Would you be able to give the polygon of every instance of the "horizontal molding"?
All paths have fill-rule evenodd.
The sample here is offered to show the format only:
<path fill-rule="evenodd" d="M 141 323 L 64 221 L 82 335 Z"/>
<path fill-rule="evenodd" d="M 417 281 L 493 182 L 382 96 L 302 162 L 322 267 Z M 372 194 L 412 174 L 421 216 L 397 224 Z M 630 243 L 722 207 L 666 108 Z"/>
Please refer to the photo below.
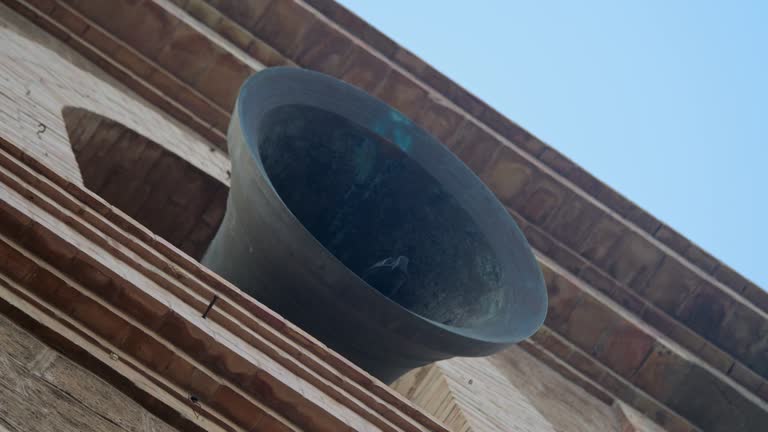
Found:
<path fill-rule="evenodd" d="M 395 393 L 313 339 L 294 326 L 194 262 L 195 269 L 213 282 L 214 289 L 148 245 L 163 246 L 159 249 L 189 266 L 193 261 L 165 242 L 156 238 L 88 192 L 49 171 L 55 181 L 40 176 L 12 155 L 24 157 L 21 151 L 3 140 L 3 151 L 0 166 L 4 167 L 3 183 L 13 192 L 22 187 L 22 195 L 34 201 L 36 208 L 40 205 L 49 222 L 59 224 L 63 232 L 57 234 L 41 228 L 24 214 L 39 216 L 42 211 L 14 211 L 15 226 L 9 218 L 3 226 L 7 232 L 17 232 L 27 240 L 27 246 L 39 248 L 42 253 L 48 248 L 54 248 L 50 253 L 65 253 L 58 244 L 65 240 L 58 236 L 64 232 L 77 232 L 110 253 L 102 259 L 119 260 L 124 266 L 104 266 L 99 260 L 85 254 L 84 244 L 66 246 L 72 256 L 55 265 L 62 257 L 55 255 L 38 257 L 65 271 L 72 265 L 81 265 L 71 273 L 93 277 L 94 272 L 83 271 L 85 264 L 96 266 L 97 282 L 120 280 L 123 292 L 142 292 L 143 286 L 125 278 L 133 272 L 132 278 L 143 277 L 166 298 L 175 298 L 201 313 L 215 294 L 220 299 L 209 319 L 243 340 L 243 346 L 252 347 L 255 341 L 262 340 L 260 347 L 265 355 L 272 355 L 275 362 L 290 370 L 302 380 L 370 421 L 374 421 L 383 430 L 446 430 L 442 426 Z M 97 210 L 81 202 L 65 190 L 75 191 L 82 196 L 90 196 Z M 108 216 L 119 221 L 123 228 L 133 229 L 139 237 L 126 232 L 108 220 Z M 180 319 L 178 314 L 166 315 L 166 319 Z M 188 330 L 203 331 L 202 327 L 192 325 Z M 32 190 L 22 178 L 37 186 Z M 150 239 L 149 245 L 140 238 Z M 41 164 L 36 167 L 46 170 Z M 205 356 L 205 349 L 199 354 Z"/>

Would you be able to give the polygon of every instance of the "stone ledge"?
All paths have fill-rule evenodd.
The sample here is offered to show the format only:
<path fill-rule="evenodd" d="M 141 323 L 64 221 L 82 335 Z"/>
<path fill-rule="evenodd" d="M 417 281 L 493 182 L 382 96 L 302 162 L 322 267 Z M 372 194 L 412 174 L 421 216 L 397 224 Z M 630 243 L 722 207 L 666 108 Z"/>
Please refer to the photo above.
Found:
<path fill-rule="evenodd" d="M 625 309 L 699 357 L 704 361 L 721 372 L 730 376 L 736 381 L 764 399 L 766 395 L 758 390 L 768 385 L 768 380 L 758 375 L 701 335 L 690 329 L 663 310 L 625 285 L 620 283 L 607 274 L 579 256 L 569 248 L 536 226 L 530 223 L 513 210 L 509 210 L 533 248 L 557 263 L 565 270 L 574 275 L 613 300 Z M 619 362 L 614 364 L 621 369 L 630 366 Z M 670 290 L 667 295 L 681 294 L 674 290 Z"/>
<path fill-rule="evenodd" d="M 743 386 L 728 376 L 703 362 L 687 350 L 627 312 L 608 298 L 544 257 L 539 257 L 550 294 L 550 307 L 545 325 L 555 333 L 568 340 L 567 344 L 557 344 L 558 348 L 552 348 L 557 355 L 595 381 L 599 381 L 602 371 L 607 369 L 617 376 L 643 391 L 696 425 L 725 431 L 748 430 L 768 421 L 768 404 L 753 393 L 754 389 Z M 570 343 L 579 350 L 568 349 Z"/>

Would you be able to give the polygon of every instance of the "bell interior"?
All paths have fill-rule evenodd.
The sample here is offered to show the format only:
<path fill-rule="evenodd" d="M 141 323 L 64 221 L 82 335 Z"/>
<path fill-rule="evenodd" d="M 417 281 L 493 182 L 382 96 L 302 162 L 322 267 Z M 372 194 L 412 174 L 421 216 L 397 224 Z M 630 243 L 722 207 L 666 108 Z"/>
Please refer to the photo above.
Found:
<path fill-rule="evenodd" d="M 403 307 L 429 320 L 456 327 L 475 327 L 494 319 L 509 301 L 508 290 L 502 289 L 502 266 L 484 234 L 467 210 L 460 205 L 455 196 L 409 155 L 409 147 L 383 139 L 376 133 L 331 112 L 308 106 L 292 105 L 276 108 L 266 114 L 259 127 L 258 148 L 259 158 L 272 185 L 286 206 L 308 231 L 345 266 L 362 278 L 373 265 L 387 258 L 407 257 L 407 282 L 394 292 L 375 288 Z"/>

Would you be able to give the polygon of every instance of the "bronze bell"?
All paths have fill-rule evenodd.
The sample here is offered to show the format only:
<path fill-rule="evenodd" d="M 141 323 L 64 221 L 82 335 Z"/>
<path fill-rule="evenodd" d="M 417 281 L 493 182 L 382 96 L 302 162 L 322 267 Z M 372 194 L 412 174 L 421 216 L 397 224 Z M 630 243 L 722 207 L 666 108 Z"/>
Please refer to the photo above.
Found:
<path fill-rule="evenodd" d="M 547 307 L 546 292 L 540 269 L 524 236 L 505 209 L 479 178 L 444 146 L 390 106 L 352 86 L 323 74 L 295 68 L 269 68 L 249 78 L 240 90 L 227 135 L 232 166 L 231 188 L 224 219 L 202 263 L 387 384 L 412 368 L 454 356 L 485 356 L 532 335 L 543 322 Z"/>

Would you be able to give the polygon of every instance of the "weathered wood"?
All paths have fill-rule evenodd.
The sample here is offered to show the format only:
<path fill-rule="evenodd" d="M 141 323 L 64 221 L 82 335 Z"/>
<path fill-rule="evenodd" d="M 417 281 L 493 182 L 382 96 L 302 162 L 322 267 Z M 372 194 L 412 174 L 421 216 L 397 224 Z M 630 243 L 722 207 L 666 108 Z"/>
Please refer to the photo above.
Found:
<path fill-rule="evenodd" d="M 0 314 L 0 336 L 3 348 L 0 353 L 0 431 L 3 423 L 8 431 L 70 431 L 169 432 L 175 430 L 149 413 L 135 402 L 86 370 L 61 356 L 21 329 Z"/>
<path fill-rule="evenodd" d="M 551 370 L 517 347 L 512 348 L 491 358 L 477 359 L 456 358 L 438 363 L 413 372 L 392 386 L 419 404 L 426 410 L 442 419 L 456 431 L 499 432 L 513 430 L 531 432 L 558 431 L 609 432 L 618 431 L 618 422 L 612 410 L 575 385 Z"/>

